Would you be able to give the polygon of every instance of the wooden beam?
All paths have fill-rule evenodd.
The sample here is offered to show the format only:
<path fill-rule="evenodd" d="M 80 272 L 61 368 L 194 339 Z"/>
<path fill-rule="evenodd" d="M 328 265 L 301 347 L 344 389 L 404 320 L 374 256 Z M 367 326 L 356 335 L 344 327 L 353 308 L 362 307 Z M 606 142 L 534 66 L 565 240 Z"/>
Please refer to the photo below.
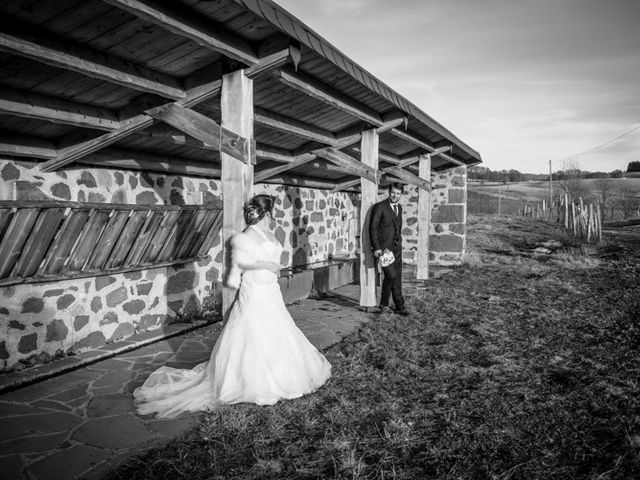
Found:
<path fill-rule="evenodd" d="M 260 57 L 257 64 L 247 71 L 247 76 L 252 79 L 253 79 L 267 72 L 280 67 L 292 61 L 296 68 L 301 58 L 301 54 L 299 49 L 291 44 L 283 49 Z"/>
<path fill-rule="evenodd" d="M 369 232 L 370 216 L 371 207 L 377 202 L 378 186 L 376 181 L 370 181 L 363 177 L 361 181 L 360 225 L 361 229 L 360 242 L 360 308 L 370 308 L 378 306 L 376 290 L 376 260 L 373 254 Z M 378 166 L 379 134 L 374 130 L 363 131 L 361 146 L 361 152 L 362 163 L 376 172 Z"/>
<path fill-rule="evenodd" d="M 357 179 L 352 180 L 344 182 L 343 182 L 334 187 L 329 193 L 335 193 L 349 189 L 357 186 L 361 184 L 361 179 L 359 178 Z"/>
<path fill-rule="evenodd" d="M 335 135 L 329 131 L 280 114 L 257 107 L 254 110 L 254 119 L 255 123 L 274 129 L 312 140 L 321 143 L 334 146 L 338 143 Z"/>
<path fill-rule="evenodd" d="M 341 167 L 346 172 L 363 177 L 376 184 L 378 183 L 378 171 L 370 167 L 339 150 L 330 147 L 328 148 L 320 149 L 313 151 L 314 154 L 331 162 Z"/>
<path fill-rule="evenodd" d="M 121 169 L 152 171 L 170 174 L 199 176 L 209 178 L 220 178 L 221 170 L 218 166 L 214 166 L 206 162 L 201 162 L 189 159 L 185 159 L 178 157 L 158 155 L 111 148 L 107 148 L 91 154 L 78 161 L 78 163 L 92 166 L 109 167 Z"/>
<path fill-rule="evenodd" d="M 394 165 L 395 166 L 386 167 L 384 170 L 385 173 L 389 173 L 394 176 L 406 183 L 428 191 L 430 191 L 430 182 L 429 182 L 410 172 L 399 167 Z"/>
<path fill-rule="evenodd" d="M 148 0 L 103 0 L 108 3 L 131 13 L 149 22 L 160 26 L 178 35 L 189 39 L 211 50 L 222 53 L 228 57 L 250 65 L 256 64 L 258 60 L 256 54 L 247 41 L 227 31 L 220 25 L 215 24 L 212 20 L 203 18 L 202 14 L 196 12 L 183 5 L 178 8 L 168 8 L 164 5 Z"/>
<path fill-rule="evenodd" d="M 291 163 L 295 161 L 296 157 L 294 157 L 290 151 L 276 147 L 268 145 L 256 144 L 256 157 L 268 160 L 273 160 L 282 163 Z"/>
<path fill-rule="evenodd" d="M 225 278 L 229 271 L 229 241 L 232 235 L 244 229 L 243 205 L 253 194 L 253 161 L 241 161 L 229 155 L 224 151 L 220 154 L 222 166 L 222 195 L 224 200 L 223 212 L 222 242 L 226 260 L 223 270 Z M 244 69 L 224 75 L 221 96 L 222 127 L 231 131 L 253 143 L 253 80 L 247 77 Z M 228 288 L 224 288 L 222 293 L 223 307 L 223 317 L 225 321 L 237 291 Z"/>
<path fill-rule="evenodd" d="M 52 142 L 40 138 L 18 135 L 6 135 L 4 133 L 0 139 L 0 155 L 5 155 L 21 157 L 39 158 L 48 159 L 55 158 L 57 154 L 57 150 L 55 146 Z"/>
<path fill-rule="evenodd" d="M 254 183 L 258 183 L 262 182 L 270 177 L 272 177 L 296 168 L 309 162 L 316 157 L 312 155 L 309 155 L 290 163 L 271 168 L 257 172 L 254 176 Z"/>
<path fill-rule="evenodd" d="M 89 154 L 106 147 L 152 125 L 156 120 L 146 112 L 137 115 L 125 121 L 121 122 L 121 126 L 117 129 L 90 140 L 62 149 L 56 159 L 43 163 L 41 169 L 46 172 L 53 171 L 77 160 Z M 207 84 L 201 85 L 190 90 L 185 98 L 175 104 L 187 108 L 191 107 L 216 96 L 220 90 L 222 82 L 219 78 Z"/>
<path fill-rule="evenodd" d="M 431 222 L 431 189 L 426 190 L 424 189 L 418 189 L 418 227 L 417 250 L 417 279 L 427 280 L 429 277 L 429 237 Z M 431 155 L 422 155 L 419 159 L 419 176 L 427 181 L 431 186 Z"/>
<path fill-rule="evenodd" d="M 31 28 L 13 19 L 10 24 L 3 22 L 0 29 L 0 50 L 31 59 L 60 68 L 74 71 L 87 76 L 103 80 L 127 87 L 156 94 L 166 98 L 177 99 L 185 97 L 185 91 L 178 80 L 160 72 L 149 69 L 140 65 L 130 63 L 119 58 L 54 36 L 38 33 L 32 33 Z"/>
<path fill-rule="evenodd" d="M 43 171 L 52 171 L 77 160 L 88 154 L 110 145 L 153 125 L 157 121 L 146 112 L 155 108 L 160 108 L 165 105 L 157 105 L 156 99 L 146 98 L 141 103 L 149 103 L 150 107 L 142 113 L 137 114 L 122 121 L 120 127 L 97 138 L 80 143 L 66 148 L 61 151 L 56 159 L 42 164 Z M 189 108 L 215 97 L 221 89 L 222 80 L 214 76 L 205 82 L 201 77 L 187 92 L 186 97 L 176 102 L 176 105 Z M 204 69 L 213 75 L 220 70 L 217 61 L 215 64 Z M 264 66 L 260 61 L 256 66 L 246 70 L 247 74 L 251 74 Z"/>
<path fill-rule="evenodd" d="M 423 141 L 408 133 L 403 131 L 396 128 L 390 130 L 391 133 L 399 138 L 403 139 L 427 151 L 427 153 L 433 153 L 439 149 Z M 440 156 L 450 162 L 462 166 L 467 166 L 464 162 L 461 161 L 443 153 L 439 153 Z"/>
<path fill-rule="evenodd" d="M 152 117 L 166 123 L 201 141 L 207 145 L 218 146 L 220 151 L 225 153 L 241 161 L 251 161 L 251 151 L 252 147 L 248 140 L 222 127 L 216 122 L 208 117 L 195 111 L 176 104 L 169 104 L 147 112 Z"/>
<path fill-rule="evenodd" d="M 315 179 L 298 175 L 295 176 L 284 174 L 268 178 L 263 183 L 280 184 L 294 186 L 329 190 L 335 187 L 336 185 L 335 181 Z"/>
<path fill-rule="evenodd" d="M 169 144 L 184 146 L 211 151 L 218 151 L 218 145 L 210 145 L 199 140 L 167 124 L 162 123 L 158 124 L 155 124 L 150 127 L 138 132 L 136 135 L 143 137 L 151 137 L 153 138 Z"/>
<path fill-rule="evenodd" d="M 295 73 L 286 69 L 275 70 L 274 74 L 280 82 L 334 107 L 353 116 L 376 126 L 381 126 L 384 122 L 381 116 L 373 110 L 361 104 L 326 85 L 321 83 L 309 76 L 299 73 Z"/>
<path fill-rule="evenodd" d="M 0 113 L 19 117 L 30 118 L 86 128 L 108 131 L 119 127 L 119 121 L 115 113 L 109 110 L 58 99 L 42 95 L 3 88 L 0 88 Z"/>

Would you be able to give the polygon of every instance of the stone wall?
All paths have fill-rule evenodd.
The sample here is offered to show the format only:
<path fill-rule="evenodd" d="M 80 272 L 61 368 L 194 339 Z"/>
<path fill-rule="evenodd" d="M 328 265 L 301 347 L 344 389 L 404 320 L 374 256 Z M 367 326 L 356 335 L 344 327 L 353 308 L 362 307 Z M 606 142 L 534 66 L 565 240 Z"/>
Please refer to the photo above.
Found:
<path fill-rule="evenodd" d="M 55 355 L 86 350 L 142 331 L 160 328 L 180 316 L 200 312 L 218 301 L 222 249 L 220 241 L 216 241 L 205 260 L 175 267 L 166 267 L 137 272 L 63 281 L 0 287 L 0 370 L 16 368 L 35 359 L 45 361 Z M 42 173 L 34 162 L 0 159 L 0 199 L 35 200 L 46 198 L 84 202 L 148 204 L 197 204 L 221 197 L 220 181 L 199 178 L 106 169 L 74 168 L 52 173 Z M 276 195 L 276 236 L 285 244 L 281 260 L 284 267 L 327 260 L 331 255 L 354 255 L 356 251 L 356 203 L 353 195 L 342 193 L 330 194 L 326 191 L 271 185 L 256 185 L 255 192 Z"/>
<path fill-rule="evenodd" d="M 445 266 L 458 265 L 462 263 L 466 249 L 467 186 L 467 171 L 463 166 L 442 172 L 433 172 L 431 177 L 432 189 L 431 197 L 432 205 L 430 233 L 430 264 L 436 266 Z M 405 190 L 405 194 L 402 201 L 405 214 L 403 234 L 404 247 L 403 252 L 403 259 L 405 263 L 415 264 L 416 258 L 418 228 L 417 221 L 417 209 L 418 193 L 416 187 L 408 186 Z"/>

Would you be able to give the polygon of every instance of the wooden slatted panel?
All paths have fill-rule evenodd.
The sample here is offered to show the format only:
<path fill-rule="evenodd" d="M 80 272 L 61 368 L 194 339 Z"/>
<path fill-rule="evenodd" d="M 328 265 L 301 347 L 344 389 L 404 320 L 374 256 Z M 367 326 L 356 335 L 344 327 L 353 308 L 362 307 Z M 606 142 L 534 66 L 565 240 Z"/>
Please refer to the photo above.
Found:
<path fill-rule="evenodd" d="M 220 234 L 220 230 L 222 226 L 222 211 L 218 211 L 214 221 L 209 230 L 206 234 L 203 242 L 198 252 L 198 256 L 205 255 L 211 248 L 214 244 L 216 239 Z"/>
<path fill-rule="evenodd" d="M 0 237 L 1 239 L 5 228 L 8 224 L 11 217 L 11 209 L 9 208 L 2 208 L 4 209 L 0 209 Z"/>
<path fill-rule="evenodd" d="M 102 210 L 91 210 L 89 219 L 85 224 L 81 234 L 67 262 L 62 271 L 65 273 L 81 271 L 94 248 L 96 243 L 109 219 L 111 211 Z"/>
<path fill-rule="evenodd" d="M 56 236 L 46 258 L 37 273 L 38 276 L 54 275 L 60 273 L 65 261 L 69 258 L 69 254 L 80 234 L 89 217 L 90 210 L 76 210 L 72 209 L 66 217 L 62 226 Z"/>
<path fill-rule="evenodd" d="M 113 213 L 103 231 L 85 267 L 85 270 L 92 271 L 102 269 L 107 261 L 124 227 L 128 220 L 130 214 L 130 210 L 123 211 L 121 210 Z"/>
<path fill-rule="evenodd" d="M 121 266 L 135 242 L 139 232 L 145 221 L 149 213 L 148 211 L 136 211 L 132 212 L 117 241 L 110 256 L 103 266 L 107 269 L 113 269 Z"/>
<path fill-rule="evenodd" d="M 197 211 L 189 226 L 186 227 L 184 234 L 178 241 L 176 250 L 175 249 L 173 258 L 188 258 L 187 254 L 193 242 L 196 241 L 207 215 L 207 210 Z"/>
<path fill-rule="evenodd" d="M 180 244 L 180 240 L 184 237 L 187 232 L 187 229 L 192 222 L 195 216 L 193 211 L 182 211 L 178 220 L 174 225 L 156 259 L 157 262 L 165 261 L 174 258 L 174 255 L 177 249 Z"/>
<path fill-rule="evenodd" d="M 60 279 L 88 277 L 105 270 L 113 272 L 129 271 L 193 260 L 206 255 L 220 233 L 222 214 L 220 201 L 210 203 L 205 206 L 189 206 L 121 205 L 69 202 L 24 202 L 0 201 L 0 268 L 5 270 L 0 279 L 0 285 L 7 285 Z"/>
<path fill-rule="evenodd" d="M 180 215 L 180 211 L 170 211 L 165 213 L 164 217 L 153 239 L 149 245 L 141 259 L 141 264 L 150 264 L 156 261 L 159 253 L 165 243 L 166 239 L 171 233 Z"/>
<path fill-rule="evenodd" d="M 58 230 L 61 221 L 65 212 L 65 208 L 48 208 L 42 210 L 23 249 L 20 257 L 11 276 L 29 277 L 35 274 L 47 251 L 55 234 Z"/>
<path fill-rule="evenodd" d="M 12 218 L 0 244 L 0 278 L 5 278 L 9 276 L 16 262 L 38 216 L 40 211 L 38 208 L 23 208 L 16 211 Z"/>
<path fill-rule="evenodd" d="M 219 213 L 217 210 L 207 210 L 205 217 L 189 245 L 184 254 L 184 258 L 190 258 L 198 255 L 207 235 L 215 221 Z"/>
<path fill-rule="evenodd" d="M 155 234 L 166 212 L 156 211 L 146 217 L 145 223 L 142 227 L 134 244 L 130 251 L 126 260 L 123 265 L 124 266 L 138 265 L 138 264 L 142 263 L 142 258 L 144 253 Z"/>
<path fill-rule="evenodd" d="M 176 254 L 176 258 L 189 258 L 194 245 L 197 243 L 201 244 L 203 235 L 204 235 L 202 231 L 212 223 L 210 220 L 211 217 L 210 210 L 204 210 L 197 212 L 196 217 L 190 236 L 182 241 Z"/>

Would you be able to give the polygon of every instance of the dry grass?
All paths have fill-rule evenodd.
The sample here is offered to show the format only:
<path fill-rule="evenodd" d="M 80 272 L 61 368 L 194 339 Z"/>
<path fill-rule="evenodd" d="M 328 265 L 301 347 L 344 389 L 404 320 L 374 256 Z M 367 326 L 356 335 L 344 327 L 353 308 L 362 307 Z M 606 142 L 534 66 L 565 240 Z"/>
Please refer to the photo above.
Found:
<path fill-rule="evenodd" d="M 113 478 L 132 479 L 314 479 L 318 478 L 419 479 L 617 479 L 640 478 L 640 329 L 640 243 L 635 236 L 622 237 L 596 250 L 586 250 L 563 239 L 561 232 L 544 224 L 518 220 L 476 218 L 470 221 L 470 261 L 456 272 L 428 284 L 411 298 L 412 315 L 406 318 L 386 314 L 325 352 L 334 367 L 332 380 L 317 393 L 270 407 L 243 405 L 226 407 L 205 416 L 199 428 L 121 468 Z M 534 253 L 541 243 L 554 246 L 552 253 Z"/>

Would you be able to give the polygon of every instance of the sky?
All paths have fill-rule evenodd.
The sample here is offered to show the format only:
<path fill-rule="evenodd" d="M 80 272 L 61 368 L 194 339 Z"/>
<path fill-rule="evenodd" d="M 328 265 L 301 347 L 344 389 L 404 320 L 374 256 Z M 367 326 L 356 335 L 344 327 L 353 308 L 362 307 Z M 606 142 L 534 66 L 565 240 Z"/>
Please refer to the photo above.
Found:
<path fill-rule="evenodd" d="M 640 160 L 640 0 L 275 0 L 283 7 L 301 20 L 361 66 L 412 102 L 481 154 L 484 166 L 494 170 L 515 169 L 525 173 L 548 173 L 550 160 L 554 171 L 574 165 L 586 171 L 625 170 L 628 162 Z M 635 128 L 621 138 L 612 140 Z"/>

